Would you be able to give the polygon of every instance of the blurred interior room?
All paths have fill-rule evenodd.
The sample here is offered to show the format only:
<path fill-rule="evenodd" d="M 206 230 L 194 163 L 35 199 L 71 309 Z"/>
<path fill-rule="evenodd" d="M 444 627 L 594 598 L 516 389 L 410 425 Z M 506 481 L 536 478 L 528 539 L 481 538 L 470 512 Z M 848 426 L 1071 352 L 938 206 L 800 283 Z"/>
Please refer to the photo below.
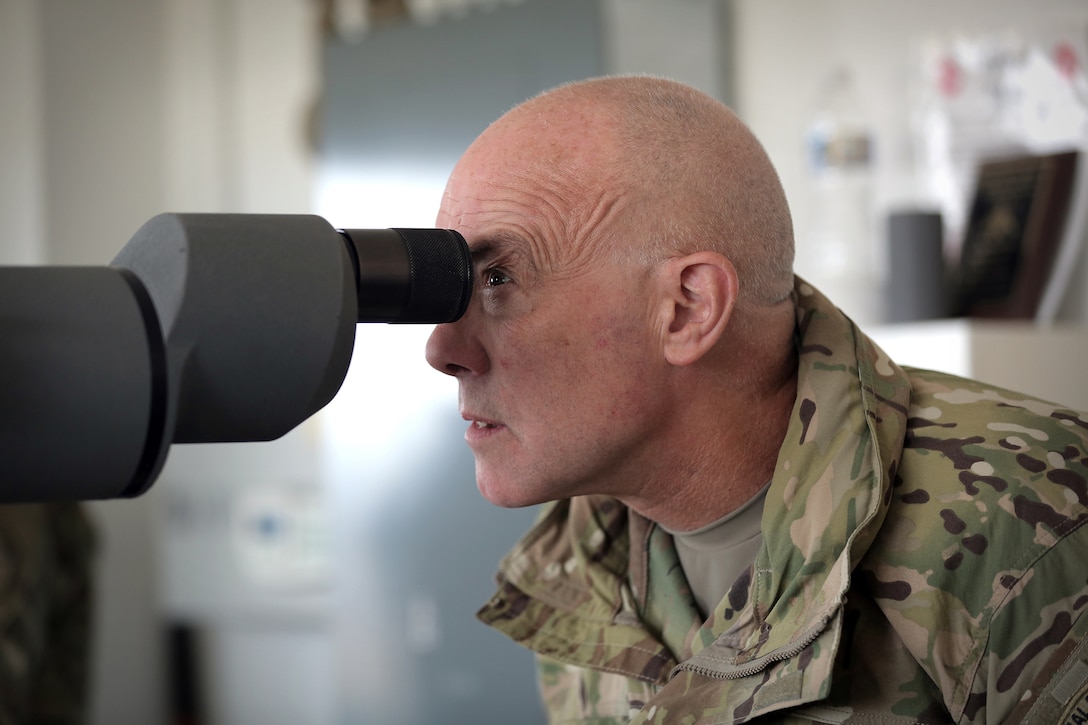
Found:
<path fill-rule="evenodd" d="M 564 81 L 611 73 L 652 73 L 688 82 L 732 105 L 765 144 L 787 190 L 797 229 L 797 272 L 828 292 L 899 361 L 965 374 L 1088 409 L 1088 249 L 1088 165 L 1076 156 L 1088 150 L 1088 5 L 1082 0 L 669 0 L 0 0 L 0 265 L 106 265 L 142 223 L 159 212 L 315 213 L 339 228 L 432 227 L 445 179 L 460 153 L 489 122 L 517 102 Z M 96 725 L 280 725 L 540 723 L 532 656 L 474 620 L 475 610 L 490 596 L 496 564 L 536 512 L 493 508 L 477 493 L 452 381 L 428 368 L 423 356 L 426 326 L 361 325 L 348 378 L 329 407 L 273 443 L 175 446 L 159 482 L 143 498 L 87 504 L 97 535 L 89 724 Z M 1002 237 L 990 206 L 1014 184 L 1031 203 L 1048 204 L 1047 224 L 1030 219 Z"/>

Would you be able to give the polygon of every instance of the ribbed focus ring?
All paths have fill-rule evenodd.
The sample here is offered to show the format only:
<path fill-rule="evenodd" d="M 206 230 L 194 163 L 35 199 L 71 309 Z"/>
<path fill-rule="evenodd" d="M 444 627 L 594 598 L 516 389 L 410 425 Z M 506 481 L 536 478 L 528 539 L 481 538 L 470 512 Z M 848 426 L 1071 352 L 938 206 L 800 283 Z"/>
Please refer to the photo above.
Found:
<path fill-rule="evenodd" d="M 411 285 L 404 313 L 397 321 L 407 323 L 453 322 L 463 315 L 471 299 L 473 274 L 472 263 L 467 243 L 457 231 L 442 229 L 411 229 L 399 228 L 395 230 L 404 240 L 409 262 Z"/>

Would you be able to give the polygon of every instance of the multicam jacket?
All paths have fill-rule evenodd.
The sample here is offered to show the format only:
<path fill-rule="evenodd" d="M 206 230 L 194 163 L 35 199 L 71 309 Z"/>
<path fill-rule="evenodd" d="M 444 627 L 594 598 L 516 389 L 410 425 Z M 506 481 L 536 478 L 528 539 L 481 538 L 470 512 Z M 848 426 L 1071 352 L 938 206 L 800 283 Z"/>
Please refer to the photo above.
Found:
<path fill-rule="evenodd" d="M 539 654 L 543 699 L 553 723 L 914 723 L 1088 723 L 1088 616 L 1088 474 L 1088 416 L 1013 392 L 935 372 L 899 368 L 812 287 L 798 281 L 798 395 L 763 512 L 763 544 L 756 560 L 705 621 L 698 614 L 668 534 L 609 497 L 584 497 L 554 503 L 502 563 L 497 594 L 480 612 L 481 619 Z"/>
<path fill-rule="evenodd" d="M 0 725 L 75 725 L 86 722 L 89 695 L 94 558 L 96 535 L 92 520 L 81 504 L 64 502 L 36 504 L 16 504 L 0 506 Z"/>

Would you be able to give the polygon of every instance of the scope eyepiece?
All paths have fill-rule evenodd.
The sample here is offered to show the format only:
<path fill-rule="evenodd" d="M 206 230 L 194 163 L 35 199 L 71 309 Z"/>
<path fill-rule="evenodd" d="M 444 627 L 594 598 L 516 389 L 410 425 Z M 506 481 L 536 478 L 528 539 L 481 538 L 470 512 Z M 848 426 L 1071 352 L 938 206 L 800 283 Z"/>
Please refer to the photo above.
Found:
<path fill-rule="evenodd" d="M 473 273 L 467 242 L 454 230 L 398 228 L 394 229 L 339 230 L 347 241 L 356 266 L 358 305 L 358 322 L 429 323 L 454 322 L 462 316 L 471 298 Z"/>

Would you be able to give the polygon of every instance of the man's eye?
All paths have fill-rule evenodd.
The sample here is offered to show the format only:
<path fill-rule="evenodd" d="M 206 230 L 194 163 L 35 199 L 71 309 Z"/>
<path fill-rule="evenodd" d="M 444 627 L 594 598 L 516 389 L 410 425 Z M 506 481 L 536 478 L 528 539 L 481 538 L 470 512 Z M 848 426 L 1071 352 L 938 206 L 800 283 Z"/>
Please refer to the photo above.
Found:
<path fill-rule="evenodd" d="M 500 270 L 498 269 L 490 269 L 485 271 L 483 275 L 485 285 L 489 287 L 495 287 L 503 285 L 511 281 L 509 276 Z"/>

